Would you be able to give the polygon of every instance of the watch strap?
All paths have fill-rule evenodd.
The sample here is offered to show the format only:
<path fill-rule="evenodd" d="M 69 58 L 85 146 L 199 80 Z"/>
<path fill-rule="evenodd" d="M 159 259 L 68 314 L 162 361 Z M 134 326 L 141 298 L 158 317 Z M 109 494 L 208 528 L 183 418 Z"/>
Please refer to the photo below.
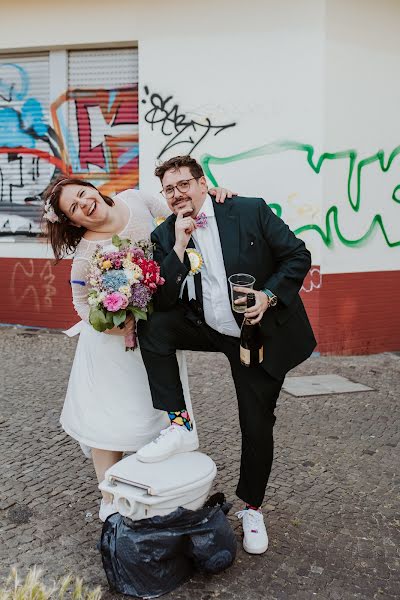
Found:
<path fill-rule="evenodd" d="M 272 306 L 270 307 L 276 306 L 278 300 L 277 296 L 271 291 L 272 290 L 266 289 L 261 290 L 268 296 L 269 300 L 269 306 Z"/>

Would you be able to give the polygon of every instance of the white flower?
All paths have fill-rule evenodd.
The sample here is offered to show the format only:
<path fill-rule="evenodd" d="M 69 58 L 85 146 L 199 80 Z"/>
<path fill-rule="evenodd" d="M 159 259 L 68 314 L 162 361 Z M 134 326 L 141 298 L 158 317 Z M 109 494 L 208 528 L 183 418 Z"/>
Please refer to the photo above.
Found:
<path fill-rule="evenodd" d="M 123 268 L 126 269 L 133 269 L 135 265 L 132 262 L 130 253 L 128 253 L 126 257 L 123 259 L 122 264 Z"/>
<path fill-rule="evenodd" d="M 131 290 L 129 285 L 124 285 L 126 286 L 122 286 L 117 290 L 121 293 L 125 295 L 128 299 L 130 298 L 132 294 L 131 295 Z"/>
<path fill-rule="evenodd" d="M 129 284 L 131 285 L 138 282 L 143 278 L 143 274 L 142 270 L 139 266 L 132 263 L 130 263 L 129 267 L 123 269 L 123 271 L 127 279 Z"/>
<path fill-rule="evenodd" d="M 98 306 L 99 302 L 99 297 L 96 295 L 90 295 L 89 294 L 88 301 L 89 306 Z"/>
<path fill-rule="evenodd" d="M 45 209 L 44 217 L 50 222 L 53 223 L 60 222 L 60 220 L 56 213 L 55 214 L 54 208 L 50 205 L 48 205 Z"/>

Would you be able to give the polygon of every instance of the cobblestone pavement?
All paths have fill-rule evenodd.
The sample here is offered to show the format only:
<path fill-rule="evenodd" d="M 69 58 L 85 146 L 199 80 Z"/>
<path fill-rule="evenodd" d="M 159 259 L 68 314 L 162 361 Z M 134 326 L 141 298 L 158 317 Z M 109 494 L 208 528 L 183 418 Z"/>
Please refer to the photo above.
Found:
<path fill-rule="evenodd" d="M 208 577 L 198 575 L 166 598 L 177 600 L 242 599 L 390 599 L 399 598 L 400 585 L 399 534 L 399 427 L 400 357 L 393 353 L 366 357 L 313 357 L 290 374 L 313 374 L 336 373 L 375 388 L 372 392 L 301 398 L 282 393 L 277 412 L 276 437 L 276 457 L 264 508 L 270 537 L 270 548 L 264 556 L 249 556 L 241 550 L 233 567 L 221 575 Z M 25 329 L 3 328 L 0 332 L 1 382 L 0 415 L 0 565 L 0 576 L 6 576 L 11 565 L 17 565 L 22 574 L 35 564 L 43 568 L 47 581 L 73 571 L 92 587 L 102 585 L 106 600 L 116 597 L 107 591 L 107 583 L 96 546 L 102 528 L 97 520 L 98 495 L 91 463 L 83 457 L 77 444 L 61 431 L 58 421 L 76 341 L 57 333 L 31 333 Z M 240 440 L 234 391 L 225 356 L 188 353 L 193 398 L 201 440 L 201 448 L 216 461 L 219 471 L 214 487 L 233 499 L 238 470 Z M 241 528 L 234 515 L 241 505 L 235 499 L 230 518 L 239 540 Z M 206 415 L 217 406 L 224 421 L 219 425 Z"/>

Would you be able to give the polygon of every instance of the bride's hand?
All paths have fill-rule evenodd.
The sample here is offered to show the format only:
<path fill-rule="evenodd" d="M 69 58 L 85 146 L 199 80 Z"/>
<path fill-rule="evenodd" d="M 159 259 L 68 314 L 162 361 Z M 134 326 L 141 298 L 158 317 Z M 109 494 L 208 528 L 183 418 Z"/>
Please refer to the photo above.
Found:
<path fill-rule="evenodd" d="M 237 192 L 234 192 L 226 188 L 220 187 L 213 187 L 208 190 L 211 195 L 215 197 L 215 201 L 218 203 L 224 203 L 226 199 L 227 198 L 231 198 L 238 195 Z"/>
<path fill-rule="evenodd" d="M 124 323 L 120 328 L 120 326 L 112 328 L 112 329 L 105 330 L 104 334 L 105 333 L 111 335 L 123 336 L 125 337 L 132 332 L 135 324 L 135 320 L 132 314 L 129 314 Z"/>

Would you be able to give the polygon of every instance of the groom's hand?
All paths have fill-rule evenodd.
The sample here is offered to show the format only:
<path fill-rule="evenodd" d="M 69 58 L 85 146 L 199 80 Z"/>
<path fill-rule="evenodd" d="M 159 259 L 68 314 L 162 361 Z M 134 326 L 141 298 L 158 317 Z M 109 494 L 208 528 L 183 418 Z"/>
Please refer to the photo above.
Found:
<path fill-rule="evenodd" d="M 255 305 L 245 311 L 244 315 L 245 318 L 249 319 L 251 324 L 255 324 L 260 322 L 265 312 L 269 306 L 269 299 L 267 295 L 262 291 L 258 291 L 238 286 L 233 290 L 246 294 L 246 296 L 235 301 L 235 304 L 247 304 L 247 293 L 253 293 L 256 301 Z"/>
<path fill-rule="evenodd" d="M 192 233 L 196 229 L 196 225 L 194 220 L 189 216 L 184 216 L 184 210 L 178 212 L 177 217 L 175 224 L 175 241 L 174 250 L 178 257 L 183 263 L 185 251 Z"/>

